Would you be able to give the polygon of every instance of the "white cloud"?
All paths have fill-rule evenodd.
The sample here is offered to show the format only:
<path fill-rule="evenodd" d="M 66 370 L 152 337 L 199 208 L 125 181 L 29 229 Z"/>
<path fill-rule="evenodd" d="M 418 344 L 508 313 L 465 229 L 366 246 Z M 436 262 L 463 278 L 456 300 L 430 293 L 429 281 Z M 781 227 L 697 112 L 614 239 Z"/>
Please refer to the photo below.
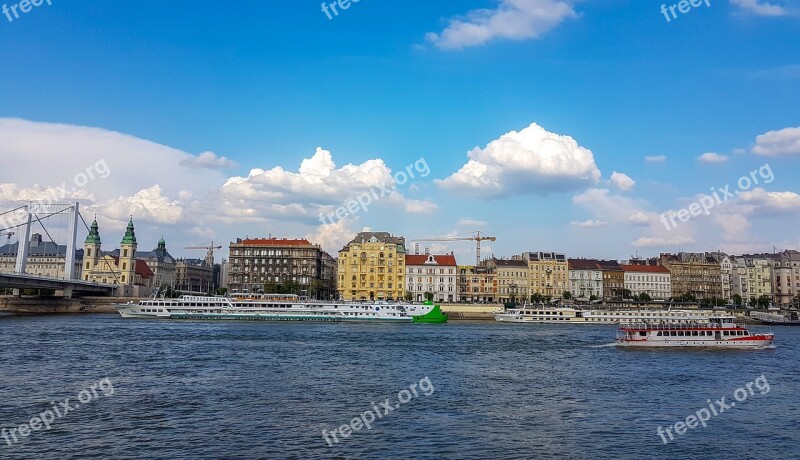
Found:
<path fill-rule="evenodd" d="M 790 127 L 775 131 L 771 131 L 761 135 L 757 136 L 755 145 L 752 149 L 753 154 L 768 156 L 793 155 L 800 155 L 800 127 Z"/>
<path fill-rule="evenodd" d="M 159 224 L 175 224 L 182 220 L 183 212 L 180 201 L 172 201 L 163 195 L 160 185 L 155 185 L 149 188 L 141 190 L 130 197 L 120 197 L 111 200 L 102 205 L 104 216 L 120 221 L 127 221 L 130 215 L 135 219 L 139 219 Z"/>
<path fill-rule="evenodd" d="M 668 156 L 664 155 L 656 155 L 654 156 L 647 156 L 645 157 L 645 161 L 653 163 L 662 163 L 666 162 Z"/>
<path fill-rule="evenodd" d="M 606 226 L 609 222 L 598 220 L 590 220 L 579 222 L 574 221 L 570 223 L 573 226 L 583 228 L 593 228 Z"/>
<path fill-rule="evenodd" d="M 468 153 L 469 161 L 458 171 L 444 179 L 434 181 L 440 186 L 447 189 L 465 191 L 489 198 L 497 198 L 512 195 L 570 190 L 596 184 L 601 175 L 596 165 L 591 151 L 581 146 L 571 137 L 548 132 L 538 125 L 534 123 L 519 132 L 512 131 L 491 142 L 483 150 L 477 147 Z"/>
<path fill-rule="evenodd" d="M 785 16 L 789 14 L 789 11 L 783 6 L 759 0 L 731 0 L 732 4 L 740 8 L 741 11 L 759 16 L 766 16 L 770 17 Z"/>
<path fill-rule="evenodd" d="M 620 191 L 629 191 L 633 189 L 635 185 L 635 181 L 624 173 L 619 173 L 615 171 L 612 174 L 610 179 L 612 184 Z"/>
<path fill-rule="evenodd" d="M 197 156 L 190 156 L 180 161 L 179 165 L 195 169 L 225 169 L 235 167 L 236 163 L 223 156 L 217 156 L 214 152 L 206 151 Z"/>
<path fill-rule="evenodd" d="M 427 33 L 426 40 L 438 48 L 449 50 L 458 50 L 469 47 L 483 45 L 493 40 L 520 40 L 538 38 L 567 19 L 577 17 L 577 14 L 569 3 L 556 0 L 501 0 L 496 9 L 478 9 L 470 11 L 465 16 L 451 19 L 447 27 L 440 33 Z"/>
<path fill-rule="evenodd" d="M 641 211 L 637 211 L 628 217 L 628 223 L 634 226 L 648 226 L 654 223 L 658 218 L 657 213 L 649 213 Z"/>
<path fill-rule="evenodd" d="M 723 163 L 729 160 L 729 156 L 723 155 L 717 153 L 709 152 L 710 153 L 705 153 L 699 156 L 698 159 L 699 162 L 708 164 L 717 163 Z"/>
<path fill-rule="evenodd" d="M 762 188 L 756 188 L 751 191 L 744 191 L 739 196 L 739 200 L 744 203 L 751 206 L 753 213 L 763 215 L 770 215 L 791 214 L 800 213 L 800 194 L 791 191 L 777 192 L 768 192 Z"/>
<path fill-rule="evenodd" d="M 407 200 L 405 203 L 405 211 L 409 213 L 430 214 L 440 208 L 437 204 L 429 200 Z"/>
<path fill-rule="evenodd" d="M 632 214 L 643 212 L 641 208 L 644 204 L 640 201 L 626 196 L 614 195 L 609 189 L 591 188 L 573 197 L 573 203 L 600 218 L 615 223 L 628 224 Z"/>
<path fill-rule="evenodd" d="M 464 227 L 482 227 L 487 225 L 486 221 L 472 219 L 466 218 L 462 218 L 464 219 L 460 219 L 457 223 L 457 226 Z"/>
<path fill-rule="evenodd" d="M 643 237 L 639 238 L 632 243 L 633 246 L 638 247 L 676 247 L 680 248 L 682 246 L 694 244 L 694 239 L 686 236 L 678 236 L 669 238 L 659 237 Z"/>
<path fill-rule="evenodd" d="M 348 220 L 340 220 L 330 224 L 320 225 L 315 232 L 307 234 L 306 237 L 309 241 L 319 245 L 325 250 L 335 257 L 338 257 L 338 251 L 354 237 L 356 232 L 348 227 Z"/>

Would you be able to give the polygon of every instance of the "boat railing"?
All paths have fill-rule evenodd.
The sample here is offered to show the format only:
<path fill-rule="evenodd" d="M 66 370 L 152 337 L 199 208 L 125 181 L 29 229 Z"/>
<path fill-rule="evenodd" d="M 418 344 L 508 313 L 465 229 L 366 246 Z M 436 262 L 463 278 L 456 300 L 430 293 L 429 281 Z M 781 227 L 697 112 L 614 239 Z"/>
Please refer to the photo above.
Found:
<path fill-rule="evenodd" d="M 635 322 L 623 323 L 620 324 L 620 329 L 630 330 L 651 329 L 675 330 L 692 329 L 726 329 L 743 327 L 742 325 L 732 322 L 721 323 L 711 322 L 689 321 L 633 321 Z"/>

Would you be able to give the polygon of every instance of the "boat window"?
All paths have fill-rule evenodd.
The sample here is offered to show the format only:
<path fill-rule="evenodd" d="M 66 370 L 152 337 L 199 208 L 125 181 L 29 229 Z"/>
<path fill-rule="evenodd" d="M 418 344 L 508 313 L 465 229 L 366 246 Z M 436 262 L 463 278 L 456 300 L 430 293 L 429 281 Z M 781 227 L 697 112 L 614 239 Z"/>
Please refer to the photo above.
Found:
<path fill-rule="evenodd" d="M 692 331 L 692 336 L 698 336 L 698 331 Z"/>
<path fill-rule="evenodd" d="M 647 333 L 643 331 L 641 331 L 640 330 L 639 335 L 643 337 L 647 335 Z"/>
<path fill-rule="evenodd" d="M 729 331 L 723 331 L 723 335 L 727 336 L 729 335 Z"/>
<path fill-rule="evenodd" d="M 747 336 L 749 336 L 749 331 L 744 331 L 744 335 Z"/>
<path fill-rule="evenodd" d="M 657 336 L 661 337 L 662 335 L 662 331 L 659 331 L 657 334 Z"/>
<path fill-rule="evenodd" d="M 678 336 L 684 336 L 684 331 L 678 331 Z"/>
<path fill-rule="evenodd" d="M 670 331 L 670 336 L 677 336 L 677 332 L 675 331 Z"/>

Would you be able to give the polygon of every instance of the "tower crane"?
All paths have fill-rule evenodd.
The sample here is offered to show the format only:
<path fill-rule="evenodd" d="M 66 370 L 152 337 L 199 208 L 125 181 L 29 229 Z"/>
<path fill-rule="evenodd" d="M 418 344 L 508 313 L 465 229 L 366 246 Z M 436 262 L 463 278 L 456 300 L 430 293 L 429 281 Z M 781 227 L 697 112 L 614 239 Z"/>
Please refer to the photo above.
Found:
<path fill-rule="evenodd" d="M 476 268 L 480 263 L 481 241 L 496 241 L 496 237 L 481 235 L 481 231 L 476 231 L 474 236 L 462 237 L 464 236 L 459 236 L 436 238 L 426 238 L 411 240 L 415 242 L 436 242 L 459 241 L 476 241 Z"/>
<path fill-rule="evenodd" d="M 209 266 L 213 268 L 214 264 L 214 250 L 223 248 L 220 246 L 214 246 L 214 241 L 210 241 L 212 242 L 201 245 L 185 247 L 185 249 L 206 249 L 207 251 L 206 262 Z"/>

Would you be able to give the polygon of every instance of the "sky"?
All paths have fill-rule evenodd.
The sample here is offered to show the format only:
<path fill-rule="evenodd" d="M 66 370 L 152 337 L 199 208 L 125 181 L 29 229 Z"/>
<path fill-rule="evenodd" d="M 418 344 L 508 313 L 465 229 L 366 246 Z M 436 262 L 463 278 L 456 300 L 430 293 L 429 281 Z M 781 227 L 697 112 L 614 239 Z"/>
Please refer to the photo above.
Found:
<path fill-rule="evenodd" d="M 509 257 L 524 251 L 558 251 L 570 256 L 622 259 L 666 252 L 723 250 L 730 253 L 800 249 L 800 2 L 777 0 L 695 0 L 696 5 L 637 0 L 564 0 L 358 1 L 323 8 L 319 1 L 165 2 L 49 1 L 33 7 L 0 1 L 0 211 L 31 200 L 80 201 L 86 221 L 97 215 L 105 250 L 116 248 L 132 215 L 141 251 L 154 248 L 162 235 L 174 256 L 203 257 L 203 252 L 183 248 L 212 241 L 222 246 L 244 237 L 307 237 L 334 254 L 360 230 L 387 231 L 408 240 L 461 236 L 477 231 L 498 239 L 483 244 L 483 256 Z M 474 262 L 474 242 L 420 242 L 437 253 L 454 251 L 460 264 Z"/>

